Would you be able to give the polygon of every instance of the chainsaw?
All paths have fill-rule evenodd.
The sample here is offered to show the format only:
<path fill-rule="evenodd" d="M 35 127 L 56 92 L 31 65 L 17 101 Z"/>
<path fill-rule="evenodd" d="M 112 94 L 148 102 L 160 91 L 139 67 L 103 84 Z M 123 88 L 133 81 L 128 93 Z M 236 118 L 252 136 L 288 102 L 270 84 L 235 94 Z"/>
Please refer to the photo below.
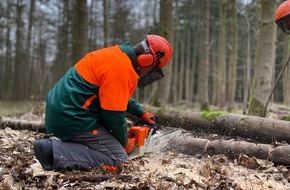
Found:
<path fill-rule="evenodd" d="M 154 116 L 155 125 L 151 126 L 143 125 L 141 126 L 139 120 L 135 125 L 135 126 L 130 127 L 128 135 L 129 138 L 135 138 L 135 145 L 134 149 L 130 152 L 128 156 L 130 161 L 131 160 L 140 157 L 142 157 L 145 153 L 149 153 L 155 151 L 157 147 L 162 145 L 168 141 L 170 139 L 174 137 L 180 136 L 182 134 L 182 130 L 179 129 L 168 132 L 164 134 L 158 133 L 156 132 L 159 128 L 158 116 Z"/>

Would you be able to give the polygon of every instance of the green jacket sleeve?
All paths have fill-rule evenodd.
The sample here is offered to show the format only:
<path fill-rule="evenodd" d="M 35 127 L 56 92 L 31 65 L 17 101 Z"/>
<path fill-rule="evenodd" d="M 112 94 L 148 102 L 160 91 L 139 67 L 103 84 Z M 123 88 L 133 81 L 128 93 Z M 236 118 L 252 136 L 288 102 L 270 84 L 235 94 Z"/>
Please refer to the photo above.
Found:
<path fill-rule="evenodd" d="M 127 110 L 128 113 L 135 115 L 139 117 L 141 117 L 144 112 L 144 110 L 138 102 L 133 98 L 131 98 L 128 103 Z"/>
<path fill-rule="evenodd" d="M 120 143 L 124 146 L 127 144 L 128 138 L 128 125 L 125 118 L 125 112 L 119 111 L 112 111 L 101 109 L 100 113 L 102 120 L 106 127 Z"/>

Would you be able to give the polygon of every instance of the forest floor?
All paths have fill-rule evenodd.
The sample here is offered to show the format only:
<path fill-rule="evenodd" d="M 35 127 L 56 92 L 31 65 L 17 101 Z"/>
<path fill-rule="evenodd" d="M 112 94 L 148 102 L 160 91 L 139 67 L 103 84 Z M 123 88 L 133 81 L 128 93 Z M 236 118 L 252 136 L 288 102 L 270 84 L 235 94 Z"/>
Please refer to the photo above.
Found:
<path fill-rule="evenodd" d="M 14 130 L 7 127 L 0 129 L 0 190 L 39 189 L 58 189 L 62 190 L 71 189 L 83 189 L 87 190 L 98 189 L 159 189 L 178 190 L 186 189 L 209 190 L 278 190 L 290 190 L 290 166 L 275 166 L 270 162 L 266 160 L 256 160 L 261 165 L 256 169 L 251 169 L 242 164 L 239 159 L 231 160 L 221 154 L 213 156 L 197 155 L 189 155 L 183 154 L 171 148 L 170 144 L 164 144 L 155 151 L 140 158 L 131 161 L 128 167 L 124 168 L 122 172 L 118 174 L 111 174 L 99 169 L 93 169 L 89 171 L 79 171 L 75 170 L 71 171 L 56 172 L 52 171 L 44 171 L 33 155 L 33 140 L 40 138 L 44 138 L 46 134 L 33 131 L 21 130 Z M 29 120 L 43 120 L 43 114 L 40 110 L 36 112 L 29 112 L 22 114 L 18 113 L 13 116 L 9 113 L 11 117 Z M 214 134 L 197 134 L 192 132 L 184 131 L 183 136 L 190 136 L 206 138 L 225 138 Z"/>

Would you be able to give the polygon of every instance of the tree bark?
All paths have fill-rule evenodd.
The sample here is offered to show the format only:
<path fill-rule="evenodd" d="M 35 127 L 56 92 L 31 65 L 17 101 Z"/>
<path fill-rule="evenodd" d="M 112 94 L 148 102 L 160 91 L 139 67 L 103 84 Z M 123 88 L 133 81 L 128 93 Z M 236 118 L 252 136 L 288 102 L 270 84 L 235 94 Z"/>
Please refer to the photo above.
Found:
<path fill-rule="evenodd" d="M 230 26 L 229 30 L 230 36 L 229 42 L 230 40 L 230 59 L 228 63 L 228 81 L 227 98 L 227 102 L 229 105 L 230 109 L 232 109 L 235 101 L 236 83 L 237 76 L 236 72 L 237 68 L 238 45 L 237 36 L 238 35 L 237 22 L 236 0 L 230 0 L 228 6 L 230 18 Z"/>
<path fill-rule="evenodd" d="M 27 64 L 29 64 L 24 62 L 23 57 L 25 57 L 24 38 L 24 32 L 23 32 L 25 28 L 23 17 L 24 9 L 24 2 L 19 0 L 17 0 L 16 9 L 16 29 L 15 33 L 16 43 L 15 55 L 14 68 L 14 73 L 13 84 L 14 82 L 12 96 L 14 100 L 24 100 L 26 99 L 25 94 L 26 85 L 25 83 L 25 79 Z"/>
<path fill-rule="evenodd" d="M 290 103 L 290 66 L 288 65 L 286 70 L 283 74 L 283 102 L 285 105 L 289 105 Z M 284 65 L 287 61 L 289 56 L 289 44 L 290 40 L 289 36 L 285 35 L 284 34 L 283 41 L 283 56 L 282 61 Z"/>
<path fill-rule="evenodd" d="M 65 177 L 65 180 L 67 180 L 71 182 L 75 182 L 79 183 L 80 181 L 95 182 L 100 182 L 110 180 L 131 180 L 132 178 L 132 176 L 130 175 L 120 175 L 122 174 L 116 175 L 105 175 L 100 174 L 96 175 L 81 175 Z"/>
<path fill-rule="evenodd" d="M 181 111 L 176 109 L 168 108 L 160 108 L 144 105 L 144 109 L 159 116 L 159 120 L 161 125 L 168 126 L 185 129 L 191 131 L 209 133 L 216 133 L 220 135 L 237 136 L 254 139 L 262 143 L 271 143 L 275 141 L 284 141 L 290 144 L 290 122 L 276 119 L 234 114 L 230 113 L 223 113 L 221 112 L 214 117 L 209 119 L 205 119 L 209 117 L 204 116 L 203 112 L 199 113 L 195 113 L 190 111 Z"/>
<path fill-rule="evenodd" d="M 274 70 L 275 50 L 276 47 L 275 43 L 276 35 L 276 27 L 273 21 L 273 16 L 275 12 L 276 8 L 276 1 L 262 0 L 261 3 L 259 34 L 258 43 L 256 63 L 254 67 L 255 73 L 254 71 L 253 86 L 252 84 L 253 90 L 253 94 L 252 94 L 248 110 L 248 114 L 263 117 L 265 117 L 266 113 L 266 104 L 269 97 L 271 93 L 272 85 L 272 80 L 273 82 L 272 75 Z"/>
<path fill-rule="evenodd" d="M 164 1 L 160 1 L 160 16 L 159 14 L 160 21 L 158 31 L 159 34 L 168 40 L 168 41 L 172 46 L 173 42 L 173 4 L 172 0 L 162 0 Z M 159 99 L 158 101 L 162 107 L 168 103 L 169 99 L 171 83 L 172 73 L 172 62 L 169 62 L 164 69 L 163 69 L 166 74 L 166 77 L 160 81 L 158 81 L 158 90 L 157 91 Z"/>
<path fill-rule="evenodd" d="M 220 106 L 224 106 L 226 101 L 226 50 L 226 17 L 225 12 L 226 4 L 226 0 L 223 0 L 218 2 L 219 10 L 219 26 L 218 40 L 217 38 L 218 43 L 218 47 L 217 54 L 218 52 L 217 59 L 217 63 L 216 70 L 217 68 L 216 79 L 216 86 L 214 87 L 216 90 L 216 102 L 214 102 L 214 104 Z"/>
<path fill-rule="evenodd" d="M 109 20 L 109 13 L 110 1 L 106 0 L 103 0 L 103 17 L 104 19 L 103 24 L 104 40 L 104 47 L 106 47 L 110 45 L 110 30 L 109 25 L 110 27 Z"/>
<path fill-rule="evenodd" d="M 7 127 L 10 127 L 11 129 L 20 130 L 26 130 L 40 132 L 45 132 L 44 123 L 43 121 L 28 121 L 19 119 L 4 117 L 0 117 L 0 129 Z"/>
<path fill-rule="evenodd" d="M 250 157 L 254 156 L 259 159 L 263 159 L 272 161 L 276 165 L 289 165 L 290 163 L 289 157 L 290 151 L 290 145 L 285 146 L 281 146 L 275 147 L 271 145 L 267 144 L 260 144 L 252 143 L 244 141 L 222 140 L 213 140 L 211 141 L 207 139 L 196 138 L 190 137 L 176 137 L 169 140 L 168 146 L 176 151 L 186 154 L 192 155 L 201 154 L 214 155 L 219 154 L 223 154 L 231 159 L 237 159 L 244 154 Z"/>
<path fill-rule="evenodd" d="M 74 18 L 73 47 L 73 64 L 77 63 L 88 51 L 88 15 L 87 4 L 87 0 L 77 0 L 74 6 L 75 6 L 75 13 Z"/>
<path fill-rule="evenodd" d="M 206 112 L 215 116 L 210 118 L 208 114 L 204 114 L 205 112 L 197 113 L 189 111 L 182 111 L 171 108 L 161 108 L 144 105 L 144 109 L 158 116 L 160 125 L 183 129 L 195 132 L 211 133 L 228 136 L 235 136 L 253 139 L 262 143 L 271 143 L 276 141 L 280 142 L 284 141 L 290 144 L 290 122 L 276 119 L 234 114 L 230 113 L 216 112 Z M 32 122 L 2 117 L 0 120 L 0 126 L 5 127 L 9 127 L 13 129 L 24 129 L 36 131 L 44 131 L 44 121 Z"/>
<path fill-rule="evenodd" d="M 205 110 L 208 111 L 209 106 L 208 87 L 208 83 L 209 63 L 209 32 L 210 12 L 210 4 L 208 0 L 207 0 L 202 3 L 202 12 L 201 14 L 204 19 L 201 23 L 200 36 L 200 42 L 201 44 L 199 48 L 199 54 L 200 58 L 198 80 L 198 91 L 197 93 L 199 103 L 200 101 L 201 106 L 201 110 Z"/>
<path fill-rule="evenodd" d="M 13 68 L 12 63 L 13 65 L 12 50 L 12 44 L 10 40 L 11 34 L 12 36 L 11 27 L 10 29 L 9 24 L 12 20 L 11 11 L 8 10 L 10 10 L 12 6 L 12 2 L 8 1 L 7 4 L 7 8 L 6 13 L 5 13 L 7 18 L 6 23 L 7 27 L 6 25 L 5 42 L 5 47 L 4 64 L 3 83 L 1 90 L 1 98 L 3 98 L 3 100 L 7 100 L 11 99 L 12 95 L 13 83 Z"/>

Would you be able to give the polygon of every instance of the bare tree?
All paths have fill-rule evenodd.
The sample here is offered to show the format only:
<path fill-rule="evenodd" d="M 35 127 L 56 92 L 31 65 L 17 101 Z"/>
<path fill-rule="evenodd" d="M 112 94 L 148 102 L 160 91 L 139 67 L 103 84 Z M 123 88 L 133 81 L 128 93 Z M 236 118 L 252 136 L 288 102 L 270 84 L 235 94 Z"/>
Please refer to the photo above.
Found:
<path fill-rule="evenodd" d="M 14 83 L 13 88 L 13 92 L 12 96 L 14 100 L 23 100 L 26 98 L 25 95 L 25 90 L 27 87 L 25 83 L 25 73 L 27 66 L 27 65 L 24 60 L 23 57 L 25 57 L 24 43 L 24 23 L 22 15 L 23 15 L 24 5 L 22 0 L 17 0 L 16 9 L 16 35 L 15 33 L 16 39 L 16 50 L 14 68 L 15 66 L 14 73 L 13 81 Z"/>
<path fill-rule="evenodd" d="M 73 42 L 73 55 L 72 53 L 73 59 L 73 64 L 75 63 L 83 57 L 88 51 L 88 15 L 87 4 L 87 0 L 76 0 L 75 7 L 74 5 L 75 11 L 74 19 Z"/>
<path fill-rule="evenodd" d="M 252 83 L 253 92 L 251 96 L 248 112 L 249 115 L 254 115 L 258 116 L 265 117 L 266 114 L 265 109 L 266 104 L 271 92 L 272 86 L 272 74 L 274 70 L 275 50 L 276 31 L 277 31 L 275 24 L 273 21 L 273 16 L 275 12 L 276 8 L 276 1 L 268 0 L 261 0 L 260 4 L 261 10 L 259 32 L 258 44 L 256 61 L 255 66 L 254 77 Z"/>
<path fill-rule="evenodd" d="M 200 38 L 201 42 L 199 53 L 200 59 L 198 81 L 198 100 L 201 106 L 201 110 L 208 110 L 209 105 L 208 88 L 208 81 L 209 61 L 209 25 L 210 7 L 209 0 L 205 0 L 202 4 L 201 10 L 202 10 L 201 16 L 203 19 L 201 22 Z"/>
<path fill-rule="evenodd" d="M 287 105 L 290 105 L 290 66 L 288 65 L 286 70 L 283 74 L 283 103 Z M 289 43 L 290 41 L 289 36 L 285 35 L 283 35 L 283 57 L 282 61 L 284 65 L 287 61 L 289 56 Z"/>
<path fill-rule="evenodd" d="M 26 72 L 30 74 L 27 77 L 26 75 L 25 83 L 27 83 L 26 96 L 28 97 L 32 93 L 33 83 L 31 82 L 33 78 L 33 61 L 31 61 L 31 47 L 32 31 L 32 27 L 34 24 L 34 16 L 35 4 L 35 0 L 30 0 L 30 9 L 29 13 L 28 26 L 26 39 L 26 43 L 25 47 L 27 51 L 26 52 L 26 56 L 25 60 L 27 64 L 30 67 L 27 67 L 27 71 Z"/>
<path fill-rule="evenodd" d="M 109 45 L 110 43 L 110 39 L 109 18 L 110 18 L 109 14 L 110 0 L 103 0 L 103 18 L 104 22 L 103 20 L 104 26 L 103 25 L 104 37 L 104 45 L 105 47 Z"/>
<path fill-rule="evenodd" d="M 219 10 L 219 26 L 218 43 L 218 47 L 217 54 L 218 52 L 217 59 L 217 72 L 215 77 L 216 83 L 215 90 L 216 88 L 216 100 L 215 104 L 220 106 L 224 106 L 226 101 L 226 24 L 226 14 L 226 6 L 227 0 L 220 0 L 219 2 L 218 0 Z"/>
<path fill-rule="evenodd" d="M 178 102 L 179 98 L 178 87 L 178 73 L 179 63 L 178 65 L 180 52 L 179 50 L 180 40 L 180 27 L 177 26 L 179 26 L 180 14 L 180 4 L 178 0 L 174 0 L 175 8 L 174 27 L 174 39 L 173 43 L 174 51 L 172 71 L 173 71 L 172 74 L 172 101 L 174 104 Z"/>
<path fill-rule="evenodd" d="M 160 2 L 160 22 L 159 26 L 158 33 L 169 41 L 171 45 L 173 41 L 173 18 L 172 13 L 173 9 L 172 0 L 163 0 L 161 1 Z M 167 104 L 169 96 L 171 82 L 172 68 L 172 63 L 168 63 L 164 70 L 166 77 L 165 77 L 159 81 L 158 82 L 158 90 L 156 91 L 158 99 L 158 103 L 156 104 L 163 105 Z"/>
<path fill-rule="evenodd" d="M 229 33 L 230 33 L 229 37 L 230 55 L 228 66 L 228 84 L 227 95 L 227 99 L 229 110 L 231 110 L 235 101 L 236 83 L 237 74 L 236 76 L 237 64 L 237 60 L 238 46 L 237 42 L 238 38 L 237 23 L 236 0 L 232 0 L 228 2 L 229 15 L 230 21 Z"/>
<path fill-rule="evenodd" d="M 5 52 L 4 58 L 3 81 L 3 86 L 1 85 L 3 90 L 1 90 L 2 96 L 4 100 L 8 100 L 11 99 L 12 95 L 13 78 L 12 67 L 12 45 L 10 40 L 11 32 L 11 22 L 12 16 L 9 15 L 11 15 L 12 3 L 9 1 L 8 1 L 6 10 L 5 15 L 6 19 L 6 23 L 5 28 L 6 26 L 5 40 L 4 45 L 5 43 Z"/>
<path fill-rule="evenodd" d="M 58 16 L 59 23 L 57 28 L 56 41 L 56 49 L 57 49 L 56 53 L 51 70 L 52 72 L 52 76 L 49 82 L 51 86 L 58 81 L 61 77 L 67 70 L 72 64 L 72 49 L 71 51 L 72 43 L 71 32 L 72 24 L 72 19 L 70 15 L 72 9 L 71 2 L 72 1 L 66 0 L 62 0 L 62 1 L 58 3 L 58 8 L 60 13 Z"/>

